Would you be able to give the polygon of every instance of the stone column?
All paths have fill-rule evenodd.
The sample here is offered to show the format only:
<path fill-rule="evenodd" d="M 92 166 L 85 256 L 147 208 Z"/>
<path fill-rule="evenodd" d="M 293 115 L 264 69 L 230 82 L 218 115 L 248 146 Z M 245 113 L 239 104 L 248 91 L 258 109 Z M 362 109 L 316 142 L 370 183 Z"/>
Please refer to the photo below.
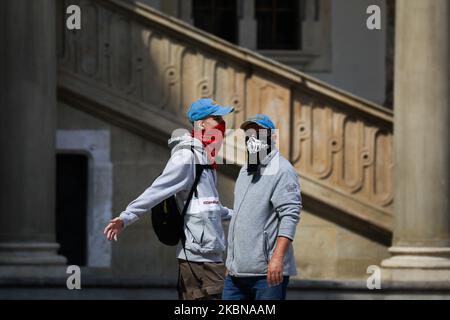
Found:
<path fill-rule="evenodd" d="M 238 26 L 238 44 L 243 47 L 253 50 L 256 50 L 257 46 L 257 23 L 255 17 L 255 5 L 254 0 L 238 0 L 238 8 L 239 13 L 238 15 L 239 19 Z"/>
<path fill-rule="evenodd" d="M 0 84 L 1 113 L 0 120 L 0 276 L 5 276 L 9 272 L 18 276 L 22 266 L 53 266 L 65 264 L 65 258 L 57 254 L 58 245 L 55 241 L 55 143 L 56 91 L 55 10 L 55 0 L 30 1 L 26 0 L 5 0 L 0 3 L 0 61 L 1 65 Z"/>
<path fill-rule="evenodd" d="M 450 5 L 448 0 L 397 0 L 396 15 L 394 128 L 395 170 L 394 237 L 390 250 L 392 257 L 382 262 L 383 272 L 388 279 L 403 281 L 450 281 L 450 150 L 449 145 L 450 129 L 449 66 L 449 13 Z"/>

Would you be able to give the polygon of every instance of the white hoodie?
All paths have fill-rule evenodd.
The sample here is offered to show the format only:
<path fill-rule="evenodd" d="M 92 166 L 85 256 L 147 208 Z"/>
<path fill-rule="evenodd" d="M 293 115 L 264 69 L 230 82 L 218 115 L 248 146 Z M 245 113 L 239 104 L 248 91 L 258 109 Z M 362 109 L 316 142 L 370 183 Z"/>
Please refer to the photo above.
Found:
<path fill-rule="evenodd" d="M 231 218 L 233 211 L 220 204 L 217 188 L 217 175 L 215 170 L 203 170 L 197 189 L 197 196 L 194 195 L 187 210 L 185 221 L 186 248 L 189 261 L 202 262 L 222 262 L 226 246 L 226 242 L 222 225 L 222 220 L 227 220 Z M 207 164 L 207 156 L 204 148 L 200 141 L 187 134 L 180 137 L 170 139 L 168 143 L 172 150 L 171 157 L 161 175 L 155 179 L 151 186 L 146 189 L 140 196 L 129 204 L 119 217 L 124 221 L 124 225 L 128 226 L 145 213 L 150 211 L 154 206 L 173 195 L 175 195 L 180 213 L 195 179 L 195 163 Z M 177 249 L 177 258 L 185 260 L 185 256 L 180 243 Z M 190 151 L 191 145 L 194 152 Z"/>

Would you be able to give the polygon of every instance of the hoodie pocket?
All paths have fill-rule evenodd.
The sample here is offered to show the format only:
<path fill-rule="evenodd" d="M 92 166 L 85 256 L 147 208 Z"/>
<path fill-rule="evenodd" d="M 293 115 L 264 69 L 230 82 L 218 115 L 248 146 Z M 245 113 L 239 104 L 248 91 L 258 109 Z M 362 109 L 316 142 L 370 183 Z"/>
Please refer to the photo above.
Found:
<path fill-rule="evenodd" d="M 189 219 L 185 219 L 185 223 L 186 227 L 185 226 L 186 242 L 186 247 L 191 247 L 191 245 L 200 245 L 203 239 L 204 233 L 204 225 L 202 219 L 198 216 L 191 215 L 190 214 Z"/>
<path fill-rule="evenodd" d="M 217 214 L 209 214 L 205 219 L 204 232 L 204 236 L 202 240 L 202 246 L 203 252 L 207 254 L 210 253 L 221 254 L 225 249 L 225 242 L 223 230 L 221 223 L 221 220 Z"/>
<path fill-rule="evenodd" d="M 187 233 L 188 235 L 186 244 L 186 248 L 190 250 L 191 252 L 199 254 L 221 254 L 225 250 L 225 246 L 222 226 L 221 225 L 221 220 L 216 216 L 208 216 L 208 214 L 203 213 L 198 215 L 190 215 Z"/>
<path fill-rule="evenodd" d="M 269 258 L 268 241 L 268 235 L 266 231 L 264 231 L 263 234 L 263 250 L 265 259 L 267 263 L 269 262 Z"/>

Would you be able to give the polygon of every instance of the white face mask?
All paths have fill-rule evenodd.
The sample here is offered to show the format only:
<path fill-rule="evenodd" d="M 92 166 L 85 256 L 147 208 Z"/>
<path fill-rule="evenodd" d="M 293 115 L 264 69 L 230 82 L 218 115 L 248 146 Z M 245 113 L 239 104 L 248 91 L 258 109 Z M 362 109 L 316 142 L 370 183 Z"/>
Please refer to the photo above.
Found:
<path fill-rule="evenodd" d="M 250 154 L 254 154 L 259 152 L 264 149 L 268 149 L 269 147 L 270 146 L 266 143 L 262 141 L 257 139 L 253 134 L 248 140 L 247 143 L 247 149 Z"/>

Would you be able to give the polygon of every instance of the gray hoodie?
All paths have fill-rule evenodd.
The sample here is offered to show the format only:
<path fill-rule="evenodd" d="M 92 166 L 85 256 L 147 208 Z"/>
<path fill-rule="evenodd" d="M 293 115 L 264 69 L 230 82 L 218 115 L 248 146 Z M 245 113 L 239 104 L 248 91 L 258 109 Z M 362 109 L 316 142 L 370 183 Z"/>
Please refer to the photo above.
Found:
<path fill-rule="evenodd" d="M 226 247 L 226 242 L 222 225 L 222 220 L 226 220 L 231 218 L 233 211 L 220 204 L 217 188 L 217 175 L 215 170 L 203 170 L 197 189 L 197 196 L 193 196 L 187 211 L 185 218 L 186 250 L 189 261 L 202 262 L 222 262 L 224 251 Z M 119 216 L 127 227 L 142 215 L 151 210 L 154 206 L 174 194 L 178 205 L 181 212 L 195 177 L 195 163 L 207 164 L 207 157 L 204 148 L 199 140 L 186 134 L 182 136 L 170 139 L 168 145 L 172 149 L 171 157 L 162 173 L 138 198 L 131 202 Z M 186 260 L 184 252 L 180 244 L 177 249 L 177 258 Z M 190 146 L 194 147 L 195 154 L 190 150 Z"/>
<path fill-rule="evenodd" d="M 266 275 L 268 264 L 273 254 L 278 236 L 283 236 L 293 240 L 302 207 L 300 189 L 297 173 L 290 163 L 279 154 L 278 150 L 274 150 L 261 161 L 260 171 L 253 174 L 248 173 L 246 165 L 241 169 L 235 186 L 234 197 L 234 214 L 230 223 L 228 240 L 229 244 L 226 265 L 230 275 L 235 276 L 259 276 Z M 292 245 L 291 243 L 284 259 L 284 266 L 283 273 L 287 276 L 297 275 Z"/>

